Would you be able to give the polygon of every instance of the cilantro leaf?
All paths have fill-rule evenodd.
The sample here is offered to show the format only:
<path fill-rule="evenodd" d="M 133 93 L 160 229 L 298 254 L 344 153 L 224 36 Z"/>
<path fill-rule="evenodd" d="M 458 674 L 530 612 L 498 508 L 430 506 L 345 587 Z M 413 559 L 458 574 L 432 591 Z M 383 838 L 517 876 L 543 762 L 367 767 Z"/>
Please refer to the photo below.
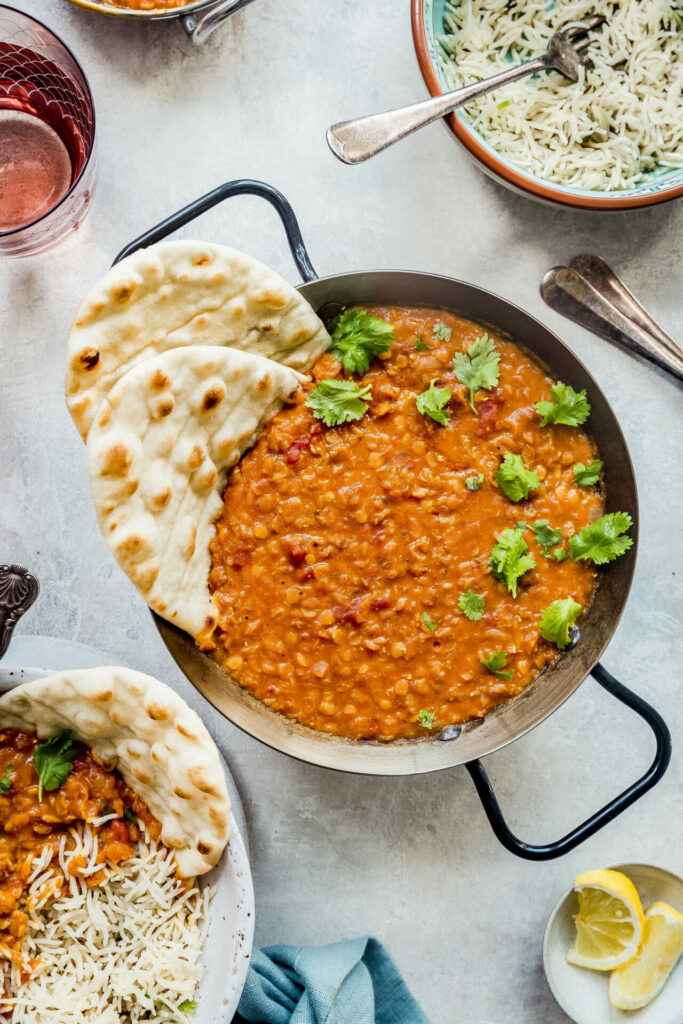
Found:
<path fill-rule="evenodd" d="M 564 538 L 561 529 L 554 529 L 550 528 L 548 519 L 540 519 L 530 526 L 530 527 L 538 544 L 544 549 L 544 554 L 548 555 L 549 550 L 552 546 L 556 545 Z"/>
<path fill-rule="evenodd" d="M 536 409 L 542 418 L 539 426 L 545 426 L 551 423 L 562 425 L 575 426 L 582 424 L 588 417 L 591 407 L 587 399 L 585 389 L 577 393 L 568 385 L 558 382 L 550 388 L 551 401 L 542 401 L 536 404 Z"/>
<path fill-rule="evenodd" d="M 13 768 L 13 764 L 11 762 L 7 767 L 4 775 L 0 781 L 0 792 L 5 795 L 10 792 L 12 784 L 10 774 Z"/>
<path fill-rule="evenodd" d="M 622 511 L 605 515 L 569 538 L 570 554 L 574 560 L 590 559 L 597 565 L 605 564 L 619 557 L 632 547 L 632 538 L 621 536 L 629 530 L 632 524 L 631 517 Z"/>
<path fill-rule="evenodd" d="M 499 488 L 511 501 L 518 502 L 529 497 L 530 492 L 539 488 L 539 480 L 537 475 L 532 471 L 526 469 L 522 457 L 517 454 L 512 454 L 508 452 L 494 475 Z"/>
<path fill-rule="evenodd" d="M 561 649 L 565 648 L 570 642 L 569 631 L 582 609 L 581 605 L 574 601 L 570 596 L 553 602 L 546 607 L 539 621 L 539 627 L 541 636 L 550 642 L 554 643 Z"/>
<path fill-rule="evenodd" d="M 416 334 L 416 340 L 414 346 L 415 350 L 422 352 L 429 351 L 429 346 L 423 341 L 419 329 Z"/>
<path fill-rule="evenodd" d="M 193 1000 L 187 999 L 179 1003 L 178 1006 L 179 1011 L 188 1014 L 194 1014 L 196 1010 L 196 1002 Z"/>
<path fill-rule="evenodd" d="M 468 620 L 475 621 L 479 621 L 484 614 L 485 602 L 484 596 L 476 594 L 471 588 L 460 595 L 458 602 L 458 606 Z"/>
<path fill-rule="evenodd" d="M 332 322 L 331 327 L 332 344 L 329 350 L 342 364 L 346 372 L 363 374 L 367 372 L 372 359 L 388 350 L 395 339 L 393 326 L 361 309 L 352 309 L 345 311 Z"/>
<path fill-rule="evenodd" d="M 429 730 L 432 730 L 435 715 L 435 711 L 429 712 L 424 709 L 421 709 L 418 714 L 418 721 L 421 726 Z"/>
<path fill-rule="evenodd" d="M 441 341 L 450 341 L 452 333 L 452 328 L 448 326 L 441 321 L 437 321 L 433 328 L 433 332 L 437 339 Z"/>
<path fill-rule="evenodd" d="M 124 818 L 134 823 L 138 823 L 138 817 L 131 807 L 128 806 L 124 808 L 123 815 Z"/>
<path fill-rule="evenodd" d="M 554 557 L 557 562 L 561 562 L 565 560 L 567 556 L 567 551 L 562 547 L 557 547 L 553 549 L 552 553 Z"/>
<path fill-rule="evenodd" d="M 599 481 L 601 469 L 603 464 L 601 460 L 592 460 L 587 467 L 584 463 L 574 464 L 573 470 L 575 481 L 579 486 L 587 487 L 595 485 Z"/>
<path fill-rule="evenodd" d="M 514 675 L 514 669 L 504 671 L 507 663 L 507 654 L 503 651 L 499 651 L 491 654 L 486 657 L 479 660 L 490 672 L 499 677 L 508 680 Z"/>
<path fill-rule="evenodd" d="M 310 393 L 305 403 L 312 411 L 315 417 L 322 420 L 329 427 L 360 419 L 368 409 L 366 403 L 370 401 L 372 396 L 369 384 L 361 389 L 356 382 L 331 379 L 327 379 L 320 382 Z"/>
<path fill-rule="evenodd" d="M 100 811 L 100 817 L 110 816 L 116 813 L 110 805 L 105 805 Z"/>
<path fill-rule="evenodd" d="M 78 748 L 76 743 L 72 739 L 71 730 L 63 730 L 59 735 L 41 744 L 35 745 L 33 753 L 33 763 L 38 775 L 39 783 L 38 799 L 42 802 L 43 790 L 54 791 L 62 785 L 73 768 L 73 761 Z"/>
<path fill-rule="evenodd" d="M 468 490 L 473 491 L 480 489 L 483 483 L 484 479 L 484 475 L 480 473 L 476 475 L 465 479 L 465 486 Z"/>
<path fill-rule="evenodd" d="M 456 353 L 454 360 L 454 371 L 459 382 L 469 388 L 469 403 L 474 412 L 478 412 L 474 403 L 475 392 L 480 389 L 490 390 L 498 384 L 500 372 L 499 367 L 500 356 L 495 347 L 493 340 L 489 338 L 487 334 L 484 334 L 469 347 L 467 353 Z"/>
<path fill-rule="evenodd" d="M 527 571 L 534 568 L 536 564 L 534 559 L 528 552 L 528 547 L 521 529 L 506 529 L 499 536 L 490 556 L 489 564 L 490 570 L 495 579 L 507 586 L 513 597 L 517 597 L 518 589 L 518 580 Z"/>
<path fill-rule="evenodd" d="M 451 397 L 452 391 L 447 388 L 435 388 L 435 380 L 432 380 L 428 389 L 416 397 L 416 403 L 418 411 L 423 415 L 427 415 L 440 424 L 444 426 L 448 425 L 450 421 L 450 414 L 445 408 Z"/>
<path fill-rule="evenodd" d="M 422 618 L 425 624 L 430 631 L 436 631 L 437 625 L 427 612 L 423 612 Z"/>

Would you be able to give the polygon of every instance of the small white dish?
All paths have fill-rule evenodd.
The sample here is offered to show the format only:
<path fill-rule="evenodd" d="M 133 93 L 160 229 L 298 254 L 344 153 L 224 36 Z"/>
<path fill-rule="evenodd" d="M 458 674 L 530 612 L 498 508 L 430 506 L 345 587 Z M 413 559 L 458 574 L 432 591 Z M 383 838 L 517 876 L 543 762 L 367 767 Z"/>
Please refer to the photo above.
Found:
<path fill-rule="evenodd" d="M 574 915 L 578 912 L 578 901 L 572 886 L 560 899 L 549 917 L 544 936 L 543 949 L 544 969 L 549 986 L 556 1001 L 575 1024 L 683 1024 L 683 957 L 677 964 L 659 996 L 648 1006 L 636 1011 L 621 1011 L 612 1006 L 609 999 L 609 972 L 592 971 L 569 964 L 565 956 L 575 937 Z M 658 901 L 664 901 L 683 914 L 683 879 L 667 870 L 651 865 L 627 864 L 613 867 L 629 877 L 637 889 L 644 909 Z"/>

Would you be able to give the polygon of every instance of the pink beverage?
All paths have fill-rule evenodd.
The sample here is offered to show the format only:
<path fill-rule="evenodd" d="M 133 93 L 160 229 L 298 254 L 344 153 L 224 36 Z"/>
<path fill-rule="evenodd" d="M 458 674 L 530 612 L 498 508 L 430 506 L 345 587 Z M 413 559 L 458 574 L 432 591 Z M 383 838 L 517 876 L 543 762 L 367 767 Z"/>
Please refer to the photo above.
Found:
<path fill-rule="evenodd" d="M 65 196 L 72 182 L 72 166 L 68 151 L 57 132 L 37 117 L 21 111 L 0 109 L 0 231 L 23 227 L 51 209 Z"/>
<path fill-rule="evenodd" d="M 93 150 L 95 129 L 92 99 L 86 79 L 71 52 L 42 23 L 0 3 L 0 255 L 26 255 L 42 251 L 59 241 L 79 226 L 90 205 L 95 173 Z"/>

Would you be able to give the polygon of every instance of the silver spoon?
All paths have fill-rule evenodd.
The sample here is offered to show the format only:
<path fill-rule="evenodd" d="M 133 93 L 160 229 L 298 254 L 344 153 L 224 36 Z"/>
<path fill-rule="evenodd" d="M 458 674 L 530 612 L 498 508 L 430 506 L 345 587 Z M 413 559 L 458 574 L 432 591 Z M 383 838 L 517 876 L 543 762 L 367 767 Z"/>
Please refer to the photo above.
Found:
<path fill-rule="evenodd" d="M 593 15 L 582 22 L 560 30 L 551 37 L 545 54 L 485 80 L 414 104 L 384 112 L 338 123 L 328 129 L 327 142 L 335 156 L 347 164 L 356 164 L 366 160 L 423 127 L 435 121 L 470 101 L 503 85 L 543 70 L 556 70 L 575 83 L 579 76 L 579 68 L 587 64 L 589 58 L 583 53 L 592 41 L 587 34 L 604 22 L 604 16 Z"/>
<path fill-rule="evenodd" d="M 541 283 L 541 294 L 547 304 L 556 311 L 628 352 L 644 358 L 683 382 L 683 351 L 674 340 L 667 335 L 602 259 L 589 253 L 574 258 L 568 266 L 557 266 L 546 272 Z"/>

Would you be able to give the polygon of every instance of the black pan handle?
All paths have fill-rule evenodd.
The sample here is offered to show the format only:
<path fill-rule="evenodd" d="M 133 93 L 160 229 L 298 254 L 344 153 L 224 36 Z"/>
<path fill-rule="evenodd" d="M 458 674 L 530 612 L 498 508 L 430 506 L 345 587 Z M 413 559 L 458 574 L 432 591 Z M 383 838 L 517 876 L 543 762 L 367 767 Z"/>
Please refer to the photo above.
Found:
<path fill-rule="evenodd" d="M 309 282 L 316 279 L 317 275 L 311 263 L 294 211 L 285 197 L 271 185 L 260 181 L 248 179 L 240 179 L 225 183 L 181 209 L 141 235 L 121 250 L 114 261 L 115 264 L 137 250 L 162 240 L 175 231 L 184 226 L 225 199 L 239 195 L 256 195 L 270 203 L 276 210 L 283 224 L 293 258 L 304 281 Z"/>
<path fill-rule="evenodd" d="M 643 718 L 655 734 L 657 748 L 654 760 L 646 773 L 626 790 L 575 829 L 556 842 L 543 845 L 531 845 L 520 840 L 511 831 L 505 820 L 487 774 L 480 760 L 475 760 L 466 764 L 495 835 L 505 848 L 519 857 L 536 861 L 553 859 L 567 853 L 589 838 L 638 800 L 660 780 L 668 768 L 672 751 L 670 731 L 662 718 L 655 709 L 612 676 L 599 662 L 594 667 L 591 673 L 601 686 Z"/>

